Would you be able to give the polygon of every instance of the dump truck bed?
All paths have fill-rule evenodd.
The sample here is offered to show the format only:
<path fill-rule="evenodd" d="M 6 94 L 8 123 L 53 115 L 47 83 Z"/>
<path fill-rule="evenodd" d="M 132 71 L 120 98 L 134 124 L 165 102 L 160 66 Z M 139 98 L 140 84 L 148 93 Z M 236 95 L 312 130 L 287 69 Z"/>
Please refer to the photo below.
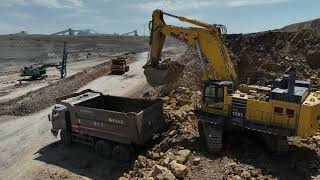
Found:
<path fill-rule="evenodd" d="M 163 110 L 163 103 L 161 99 L 148 100 L 146 99 L 138 99 L 106 95 L 88 90 L 83 92 L 60 98 L 57 103 L 65 106 L 65 111 L 69 114 L 64 116 L 70 118 L 61 118 L 66 120 L 66 129 L 74 134 L 79 135 L 103 139 L 120 143 L 142 145 L 153 137 L 153 134 L 161 130 L 164 125 L 164 119 L 162 114 Z M 53 122 L 53 131 L 55 128 Z"/>

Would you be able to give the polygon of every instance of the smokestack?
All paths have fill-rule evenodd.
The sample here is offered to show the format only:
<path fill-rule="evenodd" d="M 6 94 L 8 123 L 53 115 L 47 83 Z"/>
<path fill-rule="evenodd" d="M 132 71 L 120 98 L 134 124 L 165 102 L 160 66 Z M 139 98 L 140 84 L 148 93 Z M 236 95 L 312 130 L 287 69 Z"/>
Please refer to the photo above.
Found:
<path fill-rule="evenodd" d="M 288 93 L 289 95 L 293 95 L 294 93 L 295 87 L 296 71 L 294 68 L 290 67 L 289 69 L 288 67 L 287 74 L 289 75 L 288 86 Z"/>

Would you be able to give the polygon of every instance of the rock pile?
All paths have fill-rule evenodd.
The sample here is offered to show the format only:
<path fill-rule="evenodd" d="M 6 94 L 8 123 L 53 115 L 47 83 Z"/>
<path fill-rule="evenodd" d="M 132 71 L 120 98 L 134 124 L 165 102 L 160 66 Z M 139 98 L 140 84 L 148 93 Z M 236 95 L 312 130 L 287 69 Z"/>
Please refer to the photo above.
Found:
<path fill-rule="evenodd" d="M 233 34 L 227 35 L 226 41 L 228 47 L 235 58 L 238 69 L 239 81 L 246 82 L 248 77 L 254 83 L 262 79 L 266 82 L 270 82 L 275 78 L 280 76 L 288 66 L 293 66 L 297 68 L 298 78 L 306 80 L 306 79 L 310 79 L 315 88 L 320 88 L 320 76 L 319 72 L 320 64 L 319 58 L 320 50 L 320 33 L 312 31 L 284 32 L 266 32 L 247 34 Z"/>
<path fill-rule="evenodd" d="M 226 171 L 227 175 L 226 175 L 225 179 L 230 180 L 239 180 L 243 179 L 250 180 L 262 180 L 275 179 L 271 176 L 268 176 L 262 175 L 262 170 L 260 169 L 256 169 L 256 168 L 252 166 L 234 162 L 230 163 L 226 166 Z"/>
<path fill-rule="evenodd" d="M 123 174 L 125 178 L 133 179 L 137 179 L 141 178 L 145 179 L 166 180 L 173 180 L 177 178 L 184 178 L 188 172 L 188 168 L 185 164 L 191 155 L 191 151 L 187 149 L 179 148 L 182 150 L 176 149 L 169 149 L 166 153 L 160 152 L 160 153 L 153 151 L 147 151 L 146 156 L 140 155 L 138 157 L 134 164 L 133 170 L 127 174 Z"/>

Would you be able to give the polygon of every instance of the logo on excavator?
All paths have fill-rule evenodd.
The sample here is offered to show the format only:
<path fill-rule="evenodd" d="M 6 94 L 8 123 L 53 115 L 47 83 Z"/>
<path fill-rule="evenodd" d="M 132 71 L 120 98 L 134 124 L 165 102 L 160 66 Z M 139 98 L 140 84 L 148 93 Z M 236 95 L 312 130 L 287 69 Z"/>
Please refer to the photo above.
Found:
<path fill-rule="evenodd" d="M 179 40 L 184 41 L 185 41 L 185 36 L 183 32 L 179 32 L 177 37 L 178 37 Z"/>
<path fill-rule="evenodd" d="M 185 34 L 182 32 L 177 33 L 179 34 L 171 33 L 171 37 L 172 36 L 176 38 L 181 41 L 187 42 L 189 41 L 185 38 Z"/>

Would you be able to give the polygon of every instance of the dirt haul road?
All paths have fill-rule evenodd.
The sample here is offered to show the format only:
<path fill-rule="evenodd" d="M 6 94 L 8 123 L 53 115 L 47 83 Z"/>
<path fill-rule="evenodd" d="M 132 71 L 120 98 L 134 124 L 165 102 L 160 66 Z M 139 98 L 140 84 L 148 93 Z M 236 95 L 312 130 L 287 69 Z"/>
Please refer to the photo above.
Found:
<path fill-rule="evenodd" d="M 51 111 L 52 106 L 39 112 L 24 117 L 6 116 L 0 116 L 0 140 L 1 144 L 0 149 L 0 179 L 62 179 L 66 178 L 71 179 L 110 179 L 120 177 L 127 169 L 131 164 L 121 165 L 111 160 L 105 160 L 97 157 L 91 148 L 77 144 L 71 147 L 65 147 L 59 144 L 55 138 L 50 134 L 50 124 L 47 119 L 47 114 Z M 135 60 L 130 66 L 130 71 L 124 75 L 120 76 L 112 75 L 107 75 L 93 81 L 79 90 L 90 88 L 94 90 L 100 91 L 106 94 L 119 95 L 131 95 L 136 94 L 147 85 L 143 72 L 142 65 L 146 62 L 147 52 L 135 54 Z M 181 47 L 177 48 L 167 48 L 164 54 L 173 59 L 183 54 L 186 48 Z"/>

